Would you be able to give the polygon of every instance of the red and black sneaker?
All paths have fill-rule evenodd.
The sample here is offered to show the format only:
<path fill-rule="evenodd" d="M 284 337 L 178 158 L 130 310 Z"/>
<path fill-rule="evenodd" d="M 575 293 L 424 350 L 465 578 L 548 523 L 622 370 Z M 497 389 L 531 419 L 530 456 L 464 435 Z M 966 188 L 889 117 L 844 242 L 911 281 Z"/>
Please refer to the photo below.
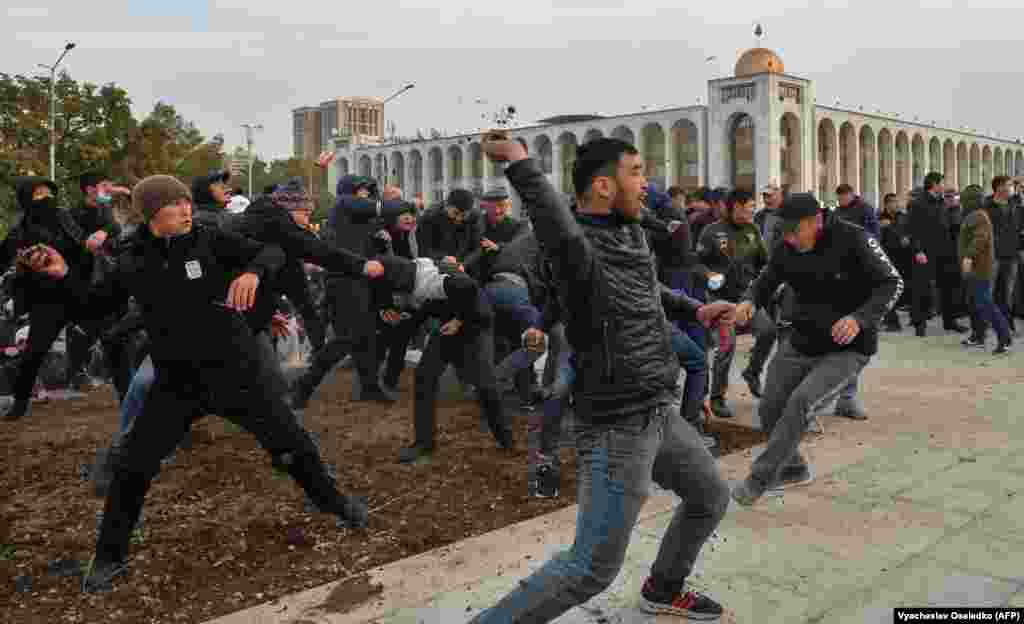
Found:
<path fill-rule="evenodd" d="M 674 615 L 690 621 L 707 622 L 719 622 L 723 611 L 721 606 L 709 597 L 697 592 L 684 590 L 672 595 L 666 594 L 658 591 L 652 578 L 647 578 L 641 592 L 641 608 L 644 612 L 653 614 Z"/>

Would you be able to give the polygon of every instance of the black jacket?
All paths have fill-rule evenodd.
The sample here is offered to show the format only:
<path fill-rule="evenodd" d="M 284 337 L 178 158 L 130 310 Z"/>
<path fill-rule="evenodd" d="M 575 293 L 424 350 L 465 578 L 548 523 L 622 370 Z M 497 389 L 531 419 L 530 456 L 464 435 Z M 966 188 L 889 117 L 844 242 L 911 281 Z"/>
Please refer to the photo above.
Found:
<path fill-rule="evenodd" d="M 870 356 L 878 351 L 878 324 L 898 300 L 903 290 L 903 280 L 877 240 L 868 236 L 865 230 L 829 213 L 825 218 L 824 231 L 813 250 L 805 253 L 796 252 L 784 243 L 777 243 L 768 264 L 743 297 L 761 308 L 770 303 L 779 285 L 788 284 L 795 295 L 795 305 L 791 317 L 793 330 L 790 338 L 792 346 L 802 354 L 814 357 L 845 350 L 853 350 Z M 854 317 L 861 326 L 861 332 L 848 346 L 834 343 L 831 332 L 835 322 L 848 315 Z"/>
<path fill-rule="evenodd" d="M 348 175 L 341 178 L 336 186 L 337 196 L 336 203 L 328 213 L 328 242 L 360 255 L 369 256 L 376 252 L 373 237 L 384 225 L 386 221 L 397 217 L 404 208 L 403 202 L 396 200 L 383 201 L 376 197 L 376 187 L 374 187 L 370 198 L 363 199 L 354 195 L 356 181 L 360 179 L 358 176 Z"/>
<path fill-rule="evenodd" d="M 574 351 L 576 378 L 574 392 L 581 416 L 595 422 L 612 422 L 629 415 L 649 410 L 663 402 L 678 383 L 679 364 L 671 346 L 670 329 L 663 305 L 667 303 L 675 314 L 693 321 L 700 304 L 692 299 L 671 296 L 658 282 L 653 258 L 640 225 L 621 223 L 612 218 L 600 219 L 582 215 L 574 216 L 560 194 L 553 188 L 534 159 L 528 159 L 510 165 L 504 172 L 525 203 L 531 206 L 534 230 L 543 250 L 549 251 L 564 308 L 567 338 Z"/>
<path fill-rule="evenodd" d="M 912 254 L 911 247 L 911 241 L 908 231 L 908 218 L 906 213 L 897 213 L 896 219 L 893 223 L 886 225 L 881 225 L 880 241 L 884 250 L 896 264 L 899 268 L 910 263 Z"/>
<path fill-rule="evenodd" d="M 481 228 L 480 237 L 475 247 L 464 260 L 465 270 L 485 284 L 496 271 L 492 267 L 505 245 L 522 236 L 529 233 L 529 224 L 509 216 L 498 223 L 493 225 L 488 223 Z M 484 251 L 478 243 L 483 239 L 488 239 L 500 246 L 498 252 Z M 480 218 L 485 221 L 484 217 Z"/>
<path fill-rule="evenodd" d="M 992 196 L 987 196 L 984 201 L 982 208 L 988 215 L 992 223 L 994 238 L 994 250 L 996 259 L 1011 259 L 1016 258 L 1020 240 L 1019 238 L 1022 225 L 1019 221 L 1021 212 L 1010 202 L 1001 206 L 996 203 Z"/>
<path fill-rule="evenodd" d="M 859 197 L 854 197 L 850 204 L 846 208 L 838 207 L 835 210 L 836 215 L 849 222 L 864 228 L 869 234 L 877 239 L 880 235 L 880 226 L 877 214 L 875 208 Z"/>
<path fill-rule="evenodd" d="M 956 247 L 951 234 L 951 227 L 948 210 L 943 197 L 934 198 L 929 192 L 923 192 L 912 201 L 909 208 L 908 232 L 911 242 L 911 251 L 916 254 L 923 251 L 928 257 L 945 258 L 956 258 L 957 254 Z"/>
<path fill-rule="evenodd" d="M 427 257 L 437 260 L 451 255 L 463 263 L 475 251 L 479 250 L 479 243 L 482 231 L 479 215 L 470 214 L 462 224 L 456 224 L 450 220 L 443 206 L 425 211 L 418 220 L 417 232 L 420 257 Z"/>
<path fill-rule="evenodd" d="M 193 221 L 208 227 L 221 228 L 232 215 L 228 213 L 225 206 L 217 203 L 210 191 L 210 186 L 221 179 L 220 174 L 211 174 L 211 175 L 194 179 L 191 187 L 193 206 Z"/>
<path fill-rule="evenodd" d="M 74 295 L 76 302 L 95 319 L 105 318 L 133 296 L 140 307 L 146 328 L 151 341 L 151 354 L 156 363 L 181 363 L 221 361 L 234 367 L 238 341 L 252 335 L 243 315 L 224 307 L 230 282 L 243 273 L 256 273 L 264 283 L 282 266 L 285 256 L 280 248 L 265 245 L 238 235 L 196 224 L 188 234 L 168 239 L 155 238 L 148 228 L 140 228 L 129 247 L 117 258 L 115 269 L 93 288 L 70 272 L 63 282 Z"/>
<path fill-rule="evenodd" d="M 91 274 L 93 257 L 85 247 L 85 242 L 91 232 L 87 234 L 79 227 L 69 212 L 57 207 L 55 198 L 42 205 L 32 202 L 32 192 L 37 186 L 48 185 L 57 197 L 57 186 L 51 181 L 36 176 L 18 179 L 15 184 L 17 202 L 22 214 L 17 222 L 11 227 L 5 240 L 0 245 L 0 263 L 5 269 L 14 261 L 19 250 L 38 244 L 47 244 L 61 253 L 72 273 L 88 279 Z M 14 283 L 14 290 L 19 309 L 32 303 L 64 301 L 65 290 L 59 283 L 30 273 L 22 273 L 17 276 Z"/>
<path fill-rule="evenodd" d="M 362 278 L 366 259 L 348 251 L 334 247 L 322 241 L 313 233 L 297 225 L 285 210 L 276 204 L 269 197 L 264 196 L 254 202 L 226 227 L 231 231 L 264 244 L 280 247 L 285 253 L 286 259 L 281 271 L 261 289 L 257 305 L 248 315 L 253 328 L 257 331 L 268 327 L 280 295 L 285 294 L 301 311 L 310 299 L 303 263 L 308 262 L 318 265 L 330 272 L 354 278 Z"/>

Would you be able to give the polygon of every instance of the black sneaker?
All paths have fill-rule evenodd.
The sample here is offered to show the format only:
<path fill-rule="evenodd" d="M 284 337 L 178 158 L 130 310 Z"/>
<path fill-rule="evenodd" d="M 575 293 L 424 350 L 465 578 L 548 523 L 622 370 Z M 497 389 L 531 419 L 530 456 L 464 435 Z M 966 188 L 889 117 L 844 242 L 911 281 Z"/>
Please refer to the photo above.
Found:
<path fill-rule="evenodd" d="M 734 413 L 725 401 L 725 398 L 712 398 L 710 402 L 710 408 L 715 417 L 726 419 L 734 417 Z"/>
<path fill-rule="evenodd" d="M 674 615 L 691 621 L 708 622 L 719 622 L 724 609 L 719 604 L 709 597 L 693 590 L 688 591 L 684 590 L 674 595 L 668 595 L 658 592 L 655 587 L 653 578 L 649 577 L 645 582 L 641 592 L 641 608 L 645 613 L 655 614 Z"/>
<path fill-rule="evenodd" d="M 993 352 L 993 355 L 1005 355 L 1009 353 L 1012 343 L 1006 342 L 1001 342 L 996 348 Z"/>
<path fill-rule="evenodd" d="M 105 562 L 95 561 L 91 563 L 83 576 L 82 589 L 83 593 L 93 593 L 108 592 L 113 590 L 113 579 L 126 573 L 128 568 L 124 563 L 118 562 Z"/>
<path fill-rule="evenodd" d="M 398 461 L 403 464 L 416 463 L 422 460 L 429 459 L 433 452 L 433 448 L 419 445 L 414 445 L 409 447 L 404 448 L 400 451 Z"/>
<path fill-rule="evenodd" d="M 4 414 L 3 420 L 8 421 L 16 421 L 26 416 L 30 411 L 31 403 L 31 399 L 16 399 L 10 406 Z"/>
<path fill-rule="evenodd" d="M 893 323 L 886 323 L 883 329 L 887 332 L 897 333 L 902 332 L 902 325 L 898 322 Z"/>
<path fill-rule="evenodd" d="M 558 470 L 553 466 L 547 464 L 543 464 L 535 468 L 532 474 L 528 486 L 529 496 L 539 498 L 553 498 L 558 496 L 560 491 L 560 475 Z"/>
<path fill-rule="evenodd" d="M 969 331 L 967 327 L 955 321 L 943 324 L 943 330 L 962 334 Z"/>
<path fill-rule="evenodd" d="M 986 346 L 984 340 L 976 336 L 971 336 L 961 341 L 961 345 L 966 348 L 983 348 Z"/>
<path fill-rule="evenodd" d="M 926 330 L 926 325 L 922 324 L 918 324 L 920 325 L 915 326 L 915 333 L 917 337 L 925 337 L 927 333 Z"/>
<path fill-rule="evenodd" d="M 741 375 L 741 376 L 746 382 L 752 395 L 757 398 L 761 398 L 762 394 L 762 389 L 760 375 L 755 373 L 747 368 Z"/>
<path fill-rule="evenodd" d="M 336 524 L 338 528 L 366 528 L 368 521 L 368 509 L 365 500 L 358 497 L 342 496 L 344 501 L 342 511 L 338 514 L 338 519 Z"/>

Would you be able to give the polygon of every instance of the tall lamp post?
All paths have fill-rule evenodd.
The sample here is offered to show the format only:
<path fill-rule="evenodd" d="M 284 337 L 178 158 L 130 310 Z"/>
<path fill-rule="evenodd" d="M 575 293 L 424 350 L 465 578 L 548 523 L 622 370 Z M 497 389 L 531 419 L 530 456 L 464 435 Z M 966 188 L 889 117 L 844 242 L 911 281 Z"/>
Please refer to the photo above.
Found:
<path fill-rule="evenodd" d="M 68 42 L 65 46 L 60 56 L 52 66 L 39 64 L 39 67 L 49 70 L 50 74 L 49 93 L 50 104 L 49 117 L 50 140 L 49 151 L 49 175 L 50 179 L 56 181 L 55 172 L 55 144 L 56 140 L 55 121 L 56 114 L 55 91 L 55 74 L 60 64 L 68 53 L 77 46 L 72 42 Z"/>
<path fill-rule="evenodd" d="M 416 84 L 409 83 L 390 96 L 386 98 L 382 101 L 382 105 L 393 100 L 408 91 L 414 88 Z M 384 184 L 390 183 L 389 166 L 387 156 L 384 156 L 383 166 L 384 170 Z"/>
<path fill-rule="evenodd" d="M 254 136 L 255 132 L 264 130 L 262 124 L 251 124 L 247 123 L 240 126 L 245 130 L 248 155 L 248 181 L 249 187 L 248 192 L 248 196 L 251 202 L 253 195 L 253 161 L 254 163 L 253 152 Z"/>

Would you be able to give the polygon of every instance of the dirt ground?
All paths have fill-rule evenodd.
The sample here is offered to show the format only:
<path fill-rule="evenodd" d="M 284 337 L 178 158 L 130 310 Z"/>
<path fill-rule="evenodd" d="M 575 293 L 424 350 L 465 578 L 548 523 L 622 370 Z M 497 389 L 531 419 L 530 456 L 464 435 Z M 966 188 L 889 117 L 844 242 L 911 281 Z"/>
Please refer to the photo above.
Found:
<path fill-rule="evenodd" d="M 252 437 L 217 418 L 204 419 L 193 431 L 193 448 L 179 451 L 176 461 L 164 469 L 148 495 L 142 528 L 136 532 L 128 575 L 116 581 L 113 593 L 84 596 L 80 591 L 80 579 L 55 573 L 48 568 L 62 561 L 90 559 L 102 504 L 82 473 L 117 430 L 118 416 L 109 386 L 82 398 L 37 404 L 28 419 L 0 426 L 4 459 L 0 474 L 0 623 L 94 623 L 199 622 L 347 576 L 353 579 L 352 592 L 364 598 L 375 589 L 360 581 L 363 571 L 561 508 L 575 503 L 575 460 L 570 449 L 563 450 L 562 496 L 551 501 L 526 497 L 525 415 L 516 420 L 517 452 L 498 452 L 491 435 L 480 431 L 477 404 L 452 400 L 439 402 L 439 448 L 429 463 L 407 467 L 396 463 L 397 451 L 411 439 L 411 372 L 402 379 L 403 400 L 392 407 L 350 403 L 351 372 L 343 372 L 322 388 L 305 414 L 307 427 L 321 434 L 324 457 L 335 466 L 342 490 L 367 497 L 371 511 L 368 531 L 337 529 L 331 516 L 306 511 L 302 493 L 289 478 L 276 475 Z M 762 433 L 718 422 L 712 428 L 722 435 L 724 453 L 733 452 L 764 441 Z M 331 608 L 347 611 L 351 596 L 338 595 Z"/>

